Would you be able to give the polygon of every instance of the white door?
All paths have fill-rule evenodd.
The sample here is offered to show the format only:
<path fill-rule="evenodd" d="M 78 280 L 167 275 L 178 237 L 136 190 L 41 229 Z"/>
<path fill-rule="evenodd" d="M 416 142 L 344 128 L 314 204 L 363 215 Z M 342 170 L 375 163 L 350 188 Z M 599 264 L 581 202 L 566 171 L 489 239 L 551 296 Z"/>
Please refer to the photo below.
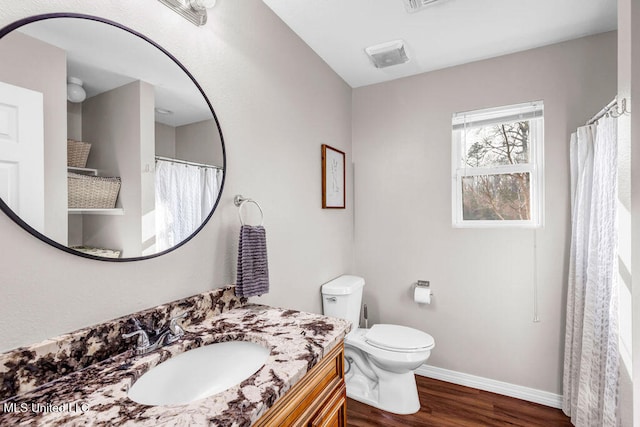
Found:
<path fill-rule="evenodd" d="M 44 144 L 43 121 L 43 97 L 42 93 L 0 82 L 0 198 L 17 214 L 27 223 L 39 232 L 44 233 Z"/>

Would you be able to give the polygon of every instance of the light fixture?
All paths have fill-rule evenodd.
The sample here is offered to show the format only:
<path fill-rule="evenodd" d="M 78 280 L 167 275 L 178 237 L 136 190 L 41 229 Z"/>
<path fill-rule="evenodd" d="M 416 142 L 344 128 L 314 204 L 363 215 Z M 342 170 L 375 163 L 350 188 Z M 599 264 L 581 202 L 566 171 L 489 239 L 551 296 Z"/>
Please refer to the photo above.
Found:
<path fill-rule="evenodd" d="M 215 6 L 217 0 L 190 0 L 190 3 L 192 7 L 199 10 L 203 10 L 207 9 L 212 8 Z"/>
<path fill-rule="evenodd" d="M 74 77 L 68 77 L 67 90 L 67 101 L 74 103 L 78 103 L 83 102 L 86 98 L 86 93 L 83 87 L 83 83 L 81 79 Z"/>
<path fill-rule="evenodd" d="M 365 51 L 376 68 L 383 68 L 404 63 L 409 60 L 404 47 L 404 42 L 401 40 L 397 40 L 368 47 Z"/>
<path fill-rule="evenodd" d="M 158 0 L 162 3 L 182 16 L 186 19 L 198 26 L 206 25 L 207 20 L 207 9 L 214 7 L 216 3 L 216 0 Z"/>
<path fill-rule="evenodd" d="M 441 0 L 403 0 L 406 8 L 407 12 L 412 13 L 419 11 L 432 4 Z"/>

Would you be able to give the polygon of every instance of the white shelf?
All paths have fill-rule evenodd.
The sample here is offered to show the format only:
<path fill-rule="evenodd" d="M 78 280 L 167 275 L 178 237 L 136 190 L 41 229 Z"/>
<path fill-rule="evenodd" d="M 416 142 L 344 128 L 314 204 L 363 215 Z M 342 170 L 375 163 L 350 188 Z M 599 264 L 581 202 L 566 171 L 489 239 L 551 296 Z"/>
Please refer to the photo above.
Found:
<path fill-rule="evenodd" d="M 98 170 L 96 169 L 90 168 L 86 168 L 72 167 L 68 166 L 67 169 L 70 172 L 89 175 L 97 176 L 98 174 Z"/>
<path fill-rule="evenodd" d="M 124 215 L 124 208 L 112 208 L 110 209 L 106 208 L 102 209 L 80 208 L 69 208 L 68 211 L 69 214 L 82 215 L 113 215 L 115 216 Z"/>

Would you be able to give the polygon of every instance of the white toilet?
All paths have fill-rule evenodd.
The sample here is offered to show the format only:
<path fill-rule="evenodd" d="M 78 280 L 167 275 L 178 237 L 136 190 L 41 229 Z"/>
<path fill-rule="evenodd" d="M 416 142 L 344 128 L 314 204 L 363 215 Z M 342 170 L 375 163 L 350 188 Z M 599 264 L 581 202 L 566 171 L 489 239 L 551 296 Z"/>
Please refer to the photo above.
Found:
<path fill-rule="evenodd" d="M 347 396 L 353 399 L 386 411 L 398 414 L 411 414 L 417 412 L 420 407 L 414 371 L 426 361 L 435 345 L 433 337 L 421 331 L 403 326 L 384 324 L 377 324 L 369 329 L 359 328 L 360 311 L 364 282 L 362 277 L 344 275 L 322 285 L 323 311 L 326 316 L 342 318 L 352 322 L 352 331 L 345 337 L 345 378 L 347 389 Z"/>

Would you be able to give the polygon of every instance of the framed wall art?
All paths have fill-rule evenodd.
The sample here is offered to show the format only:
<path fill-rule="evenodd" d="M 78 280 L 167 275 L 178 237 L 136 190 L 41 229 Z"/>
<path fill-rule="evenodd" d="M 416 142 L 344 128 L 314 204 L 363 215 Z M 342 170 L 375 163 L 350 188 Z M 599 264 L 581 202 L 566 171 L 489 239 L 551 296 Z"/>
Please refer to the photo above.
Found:
<path fill-rule="evenodd" d="M 346 200 L 345 187 L 345 179 L 346 173 L 345 169 L 346 157 L 344 152 L 336 149 L 323 143 L 322 148 L 322 208 L 329 208 L 344 209 Z"/>

